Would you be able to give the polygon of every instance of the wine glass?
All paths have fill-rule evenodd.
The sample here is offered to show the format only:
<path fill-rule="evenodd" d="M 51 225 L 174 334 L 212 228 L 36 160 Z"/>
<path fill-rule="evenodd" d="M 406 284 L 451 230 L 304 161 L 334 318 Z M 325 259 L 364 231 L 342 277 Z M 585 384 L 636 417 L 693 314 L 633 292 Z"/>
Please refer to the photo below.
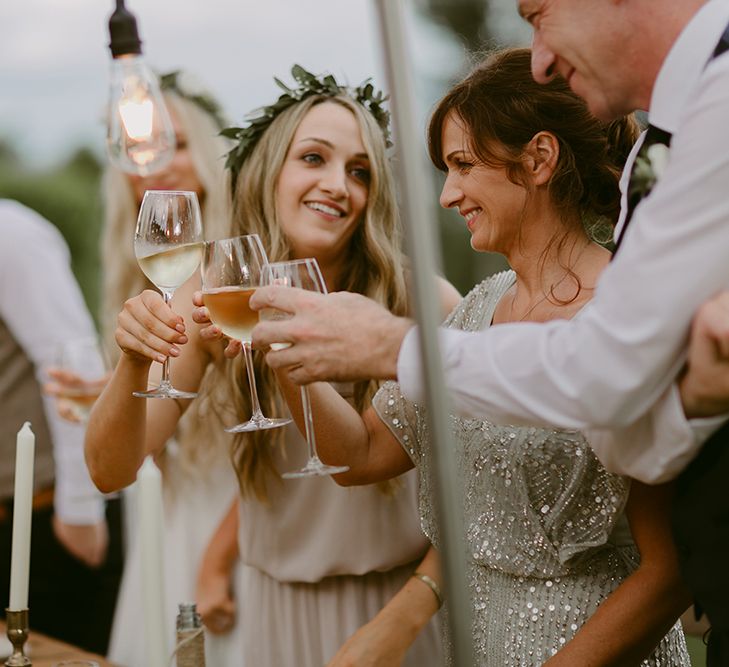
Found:
<path fill-rule="evenodd" d="M 292 423 L 290 418 L 266 418 L 261 410 L 257 392 L 251 344 L 251 332 L 258 320 L 258 314 L 249 307 L 250 297 L 261 284 L 262 270 L 267 263 L 267 257 L 258 234 L 205 242 L 202 259 L 202 279 L 203 301 L 209 312 L 210 318 L 227 336 L 242 343 L 252 402 L 252 416 L 248 421 L 226 429 L 230 433 L 247 432 L 280 427 Z"/>
<path fill-rule="evenodd" d="M 57 395 L 68 412 L 62 415 L 74 422 L 86 423 L 93 405 L 108 381 L 110 367 L 108 357 L 97 335 L 71 339 L 58 343 L 54 352 L 54 365 L 47 370 L 54 382 L 58 384 L 60 389 Z"/>
<path fill-rule="evenodd" d="M 327 290 L 316 259 L 312 258 L 306 258 L 297 260 L 273 263 L 266 265 L 263 276 L 263 285 L 281 285 L 319 292 L 326 295 Z M 348 471 L 350 467 L 344 466 L 330 466 L 323 463 L 319 458 L 317 453 L 310 397 L 308 386 L 302 386 L 300 390 L 305 429 L 305 433 L 308 449 L 308 459 L 306 465 L 299 470 L 281 474 L 283 478 L 297 478 L 337 474 Z M 282 311 L 268 308 L 260 311 L 261 320 L 284 319 L 292 316 Z M 271 348 L 275 350 L 284 349 L 290 345 L 286 343 L 272 343 Z"/>
<path fill-rule="evenodd" d="M 187 191 L 150 190 L 145 192 L 140 209 L 134 238 L 135 252 L 140 268 L 149 279 L 162 293 L 165 303 L 169 304 L 176 289 L 186 282 L 198 268 L 202 251 L 202 225 L 200 209 L 196 193 Z M 135 397 L 186 399 L 195 398 L 198 394 L 175 389 L 169 380 L 169 356 L 163 362 L 162 379 L 159 386 L 148 391 L 132 393 Z"/>

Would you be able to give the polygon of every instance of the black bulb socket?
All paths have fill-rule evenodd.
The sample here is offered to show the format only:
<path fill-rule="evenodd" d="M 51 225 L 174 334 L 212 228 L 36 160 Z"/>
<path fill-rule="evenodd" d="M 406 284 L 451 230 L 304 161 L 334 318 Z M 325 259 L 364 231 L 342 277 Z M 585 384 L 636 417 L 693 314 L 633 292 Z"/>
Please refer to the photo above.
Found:
<path fill-rule="evenodd" d="M 109 45 L 113 58 L 117 58 L 125 55 L 142 54 L 141 43 L 138 32 L 136 18 L 125 8 L 123 0 L 117 0 L 116 5 L 116 9 L 109 19 L 109 31 L 111 40 Z"/>

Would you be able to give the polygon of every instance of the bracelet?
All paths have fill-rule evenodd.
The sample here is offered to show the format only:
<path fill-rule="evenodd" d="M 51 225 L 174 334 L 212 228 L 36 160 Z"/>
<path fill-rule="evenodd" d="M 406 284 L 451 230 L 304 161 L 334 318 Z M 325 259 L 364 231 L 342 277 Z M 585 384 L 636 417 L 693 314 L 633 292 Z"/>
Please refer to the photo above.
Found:
<path fill-rule="evenodd" d="M 438 610 L 442 607 L 444 600 L 440 588 L 436 582 L 429 576 L 421 572 L 415 571 L 412 576 L 418 579 L 428 586 L 433 593 L 436 599 Z"/>

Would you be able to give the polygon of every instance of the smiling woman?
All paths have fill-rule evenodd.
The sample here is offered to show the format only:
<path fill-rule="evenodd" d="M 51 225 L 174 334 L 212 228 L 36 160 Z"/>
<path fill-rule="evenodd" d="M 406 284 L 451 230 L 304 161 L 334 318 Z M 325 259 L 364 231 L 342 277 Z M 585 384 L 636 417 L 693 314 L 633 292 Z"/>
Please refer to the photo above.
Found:
<path fill-rule="evenodd" d="M 277 187 L 280 192 L 278 213 L 285 234 L 296 257 L 316 256 L 328 264 L 335 258 L 338 262 L 346 262 L 346 252 L 367 203 L 369 183 L 369 159 L 363 144 L 357 120 L 348 108 L 333 102 L 325 102 L 312 108 L 302 121 L 297 129 L 280 173 Z"/>
<path fill-rule="evenodd" d="M 300 431 L 293 425 L 284 428 L 236 434 L 231 446 L 241 493 L 210 546 L 203 570 L 221 583 L 221 599 L 229 604 L 228 592 L 234 585 L 239 604 L 239 630 L 233 638 L 243 665 L 323 667 L 352 633 L 367 623 L 408 580 L 429 546 L 418 524 L 415 496 L 416 480 L 411 473 L 395 483 L 343 490 L 325 476 L 282 482 L 281 474 L 303 466 L 308 452 Z M 353 90 L 340 85 L 330 76 L 320 78 L 295 67 L 296 90 L 288 90 L 256 123 L 224 132 L 238 141 L 227 158 L 234 174 L 232 234 L 259 234 L 271 262 L 314 257 L 319 263 L 328 290 L 348 290 L 368 295 L 399 315 L 407 314 L 404 265 L 393 182 L 387 159 L 387 114 L 382 107 L 383 97 L 368 82 Z M 87 441 L 94 478 L 107 489 L 120 485 L 135 474 L 143 453 L 155 453 L 180 419 L 178 406 L 149 405 L 146 418 L 130 397 L 131 385 L 146 384 L 150 360 L 159 354 L 175 356 L 176 383 L 189 391 L 197 388 L 206 372 L 206 381 L 194 406 L 231 421 L 249 417 L 251 408 L 245 364 L 240 356 L 227 363 L 215 329 L 182 328 L 194 310 L 188 297 L 173 302 L 174 313 L 150 291 L 128 301 L 116 337 L 124 354 L 90 424 Z M 275 376 L 258 355 L 255 378 L 263 413 L 276 417 L 288 409 L 300 424 L 302 412 L 298 388 Z M 442 663 L 437 627 L 432 623 L 413 645 L 401 647 L 405 667 L 434 667 Z M 369 381 L 329 388 L 337 398 L 364 409 L 379 386 Z M 445 311 L 458 298 L 454 289 L 443 287 Z M 238 554 L 242 565 L 235 584 L 229 578 Z M 326 422 L 325 414 L 317 412 L 315 429 Z M 277 392 L 277 378 L 287 403 Z"/>

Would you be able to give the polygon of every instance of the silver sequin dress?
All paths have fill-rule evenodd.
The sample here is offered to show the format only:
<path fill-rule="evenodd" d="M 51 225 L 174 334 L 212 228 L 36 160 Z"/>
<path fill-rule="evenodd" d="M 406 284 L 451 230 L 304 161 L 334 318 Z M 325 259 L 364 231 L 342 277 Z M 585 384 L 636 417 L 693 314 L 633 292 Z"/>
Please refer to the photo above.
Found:
<path fill-rule="evenodd" d="M 638 566 L 639 557 L 623 513 L 629 490 L 628 480 L 609 473 L 600 465 L 584 437 L 578 432 L 529 427 L 501 426 L 484 421 L 451 416 L 459 471 L 464 491 L 467 546 L 471 556 L 469 579 L 474 615 L 474 643 L 478 666 L 532 667 L 543 663 L 567 643 L 607 596 Z M 431 496 L 431 462 L 425 442 L 429 436 L 421 408 L 404 399 L 396 382 L 385 383 L 373 401 L 374 407 L 407 452 L 420 472 L 419 505 L 423 530 L 437 548 L 438 536 Z M 470 292 L 448 318 L 445 326 L 472 331 L 488 327 L 499 299 L 515 281 L 515 273 L 507 271 L 488 278 Z M 690 664 L 682 631 L 677 623 L 643 665 L 676 667 Z"/>

